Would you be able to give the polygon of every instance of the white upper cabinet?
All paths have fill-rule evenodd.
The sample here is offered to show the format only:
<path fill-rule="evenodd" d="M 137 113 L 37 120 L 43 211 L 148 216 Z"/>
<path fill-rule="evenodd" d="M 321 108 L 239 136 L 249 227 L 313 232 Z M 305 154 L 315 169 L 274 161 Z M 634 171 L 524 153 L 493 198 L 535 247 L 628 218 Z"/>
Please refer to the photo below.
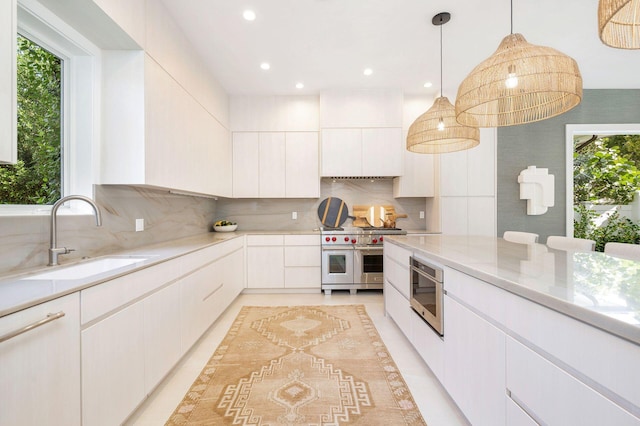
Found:
<path fill-rule="evenodd" d="M 236 132 L 247 132 L 251 131 L 266 132 L 284 131 L 289 132 L 308 131 L 317 132 L 319 128 L 319 101 L 317 96 L 237 96 L 230 97 L 230 109 L 231 131 Z"/>
<path fill-rule="evenodd" d="M 322 140 L 322 176 L 337 177 L 362 176 L 362 133 L 361 129 L 323 129 L 321 134 Z"/>
<path fill-rule="evenodd" d="M 367 128 L 362 130 L 362 176 L 398 176 L 402 174 L 403 159 L 402 140 L 402 128 Z"/>
<path fill-rule="evenodd" d="M 402 127 L 402 108 L 403 96 L 402 91 L 380 89 L 376 90 L 364 89 L 362 90 L 330 90 L 322 92 L 320 98 L 320 125 L 321 129 L 330 128 Z"/>
<path fill-rule="evenodd" d="M 2 56 L 0 60 L 0 163 L 13 163 L 17 162 L 16 102 L 16 0 L 5 0 L 0 3 L 0 51 Z"/>
<path fill-rule="evenodd" d="M 101 158 L 101 184 L 123 184 L 146 185 L 199 194 L 227 196 L 231 194 L 231 143 L 228 130 L 151 57 L 141 52 L 113 51 L 103 55 L 104 93 L 103 128 Z"/>
<path fill-rule="evenodd" d="M 317 132 L 233 132 L 233 198 L 319 198 L 318 153 L 318 139 Z"/>
<path fill-rule="evenodd" d="M 233 197 L 238 198 L 258 198 L 260 185 L 259 182 L 259 166 L 260 162 L 259 149 L 259 133 L 255 132 L 247 133 L 233 133 Z"/>
<path fill-rule="evenodd" d="M 260 133 L 259 138 L 259 193 L 261 198 L 285 198 L 286 176 L 285 162 L 286 158 L 285 147 L 285 134 L 282 132 L 271 132 L 269 133 Z"/>
<path fill-rule="evenodd" d="M 288 132 L 285 134 L 286 144 L 286 157 L 285 161 L 286 175 L 285 196 L 288 198 L 316 198 L 320 196 L 319 161 L 318 132 Z"/>

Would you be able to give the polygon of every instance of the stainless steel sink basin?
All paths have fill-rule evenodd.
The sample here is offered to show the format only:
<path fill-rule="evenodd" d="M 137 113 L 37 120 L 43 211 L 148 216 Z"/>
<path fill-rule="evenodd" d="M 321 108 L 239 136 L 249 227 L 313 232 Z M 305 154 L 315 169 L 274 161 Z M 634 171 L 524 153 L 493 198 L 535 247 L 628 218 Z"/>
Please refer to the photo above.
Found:
<path fill-rule="evenodd" d="M 53 270 L 27 276 L 23 280 L 70 280 L 81 279 L 111 271 L 147 260 L 152 256 L 110 256 L 87 261 L 66 267 L 57 268 Z"/>

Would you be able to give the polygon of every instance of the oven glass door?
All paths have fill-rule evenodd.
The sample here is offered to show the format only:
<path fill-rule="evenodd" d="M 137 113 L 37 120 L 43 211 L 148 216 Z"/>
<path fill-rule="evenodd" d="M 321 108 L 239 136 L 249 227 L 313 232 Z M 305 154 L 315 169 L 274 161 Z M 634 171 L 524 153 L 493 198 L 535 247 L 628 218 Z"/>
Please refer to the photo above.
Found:
<path fill-rule="evenodd" d="M 378 247 L 356 247 L 355 252 L 355 266 L 356 282 L 361 283 L 383 283 L 383 250 Z"/>
<path fill-rule="evenodd" d="M 412 265 L 411 268 L 411 291 L 412 293 L 410 303 L 413 309 L 427 321 L 427 322 L 438 334 L 443 335 L 443 324 L 442 307 L 443 299 L 442 282 L 437 281 L 434 277 L 428 274 Z"/>
<path fill-rule="evenodd" d="M 353 283 L 354 275 L 354 252 L 352 248 L 337 249 L 333 247 L 329 249 L 323 249 L 322 254 L 322 283 L 329 284 L 349 284 Z"/>

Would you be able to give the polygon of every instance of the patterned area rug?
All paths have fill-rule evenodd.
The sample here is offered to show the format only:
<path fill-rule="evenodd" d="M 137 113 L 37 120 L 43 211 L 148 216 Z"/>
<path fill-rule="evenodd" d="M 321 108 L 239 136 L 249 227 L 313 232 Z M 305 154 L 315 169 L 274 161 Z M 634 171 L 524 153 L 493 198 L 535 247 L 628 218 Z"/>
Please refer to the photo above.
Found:
<path fill-rule="evenodd" d="M 410 425 L 426 425 L 406 384 L 362 304 L 337 306 L 243 307 L 228 333 L 170 418 L 166 425 L 254 425 L 258 426 L 295 425 L 382 425 L 387 426 Z"/>

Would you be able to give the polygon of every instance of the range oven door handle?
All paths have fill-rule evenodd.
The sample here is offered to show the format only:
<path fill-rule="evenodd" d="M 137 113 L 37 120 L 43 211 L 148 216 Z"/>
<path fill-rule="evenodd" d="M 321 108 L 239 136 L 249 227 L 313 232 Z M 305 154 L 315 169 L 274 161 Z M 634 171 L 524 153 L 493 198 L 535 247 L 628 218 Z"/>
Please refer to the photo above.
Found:
<path fill-rule="evenodd" d="M 376 247 L 362 246 L 357 246 L 356 245 L 355 250 L 364 251 L 377 251 L 381 252 L 384 250 L 380 247 Z"/>
<path fill-rule="evenodd" d="M 322 246 L 322 251 L 353 251 L 355 247 L 351 246 L 338 247 L 334 246 Z"/>

